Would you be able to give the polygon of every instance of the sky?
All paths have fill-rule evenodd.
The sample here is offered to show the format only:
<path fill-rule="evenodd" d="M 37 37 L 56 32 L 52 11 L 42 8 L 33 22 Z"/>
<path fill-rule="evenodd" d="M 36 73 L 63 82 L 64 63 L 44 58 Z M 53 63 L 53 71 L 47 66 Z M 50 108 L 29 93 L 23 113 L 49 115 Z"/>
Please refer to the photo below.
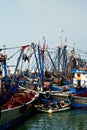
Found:
<path fill-rule="evenodd" d="M 86 51 L 87 43 L 86 45 L 87 39 L 87 0 L 0 0 L 0 47 L 2 48 L 4 44 L 7 48 L 11 47 L 25 45 L 33 43 L 31 42 L 39 43 L 39 40 L 41 44 L 43 41 L 43 36 L 44 36 L 46 40 L 46 44 L 50 47 L 55 47 L 59 45 L 60 37 L 62 37 L 62 40 L 64 44 L 64 40 L 67 39 L 67 45 L 73 47 L 75 43 L 75 47 L 84 51 Z"/>

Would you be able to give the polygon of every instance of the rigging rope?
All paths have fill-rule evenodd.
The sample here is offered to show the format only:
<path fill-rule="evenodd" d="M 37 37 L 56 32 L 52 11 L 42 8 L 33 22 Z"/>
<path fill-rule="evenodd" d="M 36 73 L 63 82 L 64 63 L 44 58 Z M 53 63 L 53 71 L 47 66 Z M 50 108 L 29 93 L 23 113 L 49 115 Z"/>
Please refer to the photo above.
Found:
<path fill-rule="evenodd" d="M 22 49 L 19 50 L 16 52 L 11 56 L 6 60 L 9 60 L 10 59 Z"/>

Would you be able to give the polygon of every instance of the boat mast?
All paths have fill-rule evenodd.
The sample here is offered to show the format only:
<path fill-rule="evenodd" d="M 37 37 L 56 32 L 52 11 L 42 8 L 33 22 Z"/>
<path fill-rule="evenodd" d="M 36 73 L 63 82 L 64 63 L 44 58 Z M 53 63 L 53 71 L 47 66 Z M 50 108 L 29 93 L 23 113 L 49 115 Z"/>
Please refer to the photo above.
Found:
<path fill-rule="evenodd" d="M 58 72 L 60 72 L 60 66 L 61 54 L 61 48 L 62 47 L 58 46 Z"/>
<path fill-rule="evenodd" d="M 62 67 L 62 72 L 65 73 L 66 73 L 66 69 L 67 61 L 67 49 L 66 51 L 67 46 L 66 45 L 63 47 L 62 54 L 63 57 L 62 62 L 63 60 Z"/>
<path fill-rule="evenodd" d="M 46 40 L 44 36 L 43 37 L 43 47 L 41 49 L 41 61 L 42 59 L 41 64 L 41 77 L 42 85 L 44 85 L 44 53 L 46 44 Z"/>
<path fill-rule="evenodd" d="M 54 63 L 48 50 L 47 49 L 47 53 L 53 66 L 56 71 L 56 67 Z"/>
<path fill-rule="evenodd" d="M 11 87 L 12 87 L 16 74 L 20 61 L 23 53 L 26 47 L 30 46 L 28 45 L 24 46 L 22 46 L 21 49 L 21 51 L 17 61 L 17 63 L 13 77 L 11 83 Z"/>
<path fill-rule="evenodd" d="M 38 43 L 38 54 L 39 66 L 40 66 L 39 69 L 39 77 L 41 77 L 41 56 L 40 45 Z"/>
<path fill-rule="evenodd" d="M 37 64 L 37 69 L 38 69 L 39 77 L 40 77 L 40 69 L 39 69 L 39 63 L 38 63 L 38 59 L 36 54 L 36 49 L 35 48 L 36 48 L 36 45 L 34 43 L 31 44 L 31 47 L 33 48 L 33 51 L 34 51 L 34 56 L 35 56 L 36 64 Z M 39 49 L 39 48 L 38 48 Z M 39 50 L 38 50 L 39 51 Z"/>

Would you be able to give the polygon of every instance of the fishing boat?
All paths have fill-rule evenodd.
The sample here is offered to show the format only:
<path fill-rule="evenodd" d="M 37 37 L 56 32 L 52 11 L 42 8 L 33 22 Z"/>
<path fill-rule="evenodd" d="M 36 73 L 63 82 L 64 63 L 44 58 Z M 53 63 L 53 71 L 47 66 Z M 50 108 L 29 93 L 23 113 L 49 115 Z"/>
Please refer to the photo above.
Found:
<path fill-rule="evenodd" d="M 32 111 L 34 114 L 33 107 L 33 103 L 35 102 L 39 95 L 39 93 L 33 90 L 22 88 L 19 86 L 19 83 L 17 77 L 17 71 L 20 60 L 25 48 L 28 46 L 22 46 L 21 49 L 20 55 L 18 59 L 17 64 L 15 68 L 14 73 L 12 76 L 13 77 L 9 77 L 8 73 L 7 72 L 6 57 L 7 59 L 6 55 L 0 54 L 0 66 L 1 64 L 0 69 L 0 130 L 2 129 L 5 130 L 3 129 L 8 129 L 16 124 L 17 124 L 23 121 L 32 114 Z"/>
<path fill-rule="evenodd" d="M 22 122 L 26 119 L 33 113 L 34 113 L 33 106 L 34 101 L 38 98 L 39 95 L 38 92 L 37 92 L 33 90 L 18 88 L 18 90 L 15 94 L 10 96 L 6 102 L 1 105 L 0 106 L 0 130 L 3 129 L 8 129 L 13 126 Z"/>
<path fill-rule="evenodd" d="M 35 106 L 36 110 L 40 112 L 51 113 L 59 112 L 63 111 L 70 110 L 70 103 L 67 99 L 67 101 L 60 100 L 62 101 L 56 100 L 57 101 L 52 101 L 48 100 L 48 102 L 46 99 L 41 99 L 46 101 L 41 101 L 45 103 L 40 103 L 36 105 Z"/>
<path fill-rule="evenodd" d="M 48 91 L 50 90 L 44 91 L 40 91 L 40 97 L 43 97 L 47 99 L 57 99 L 61 100 L 70 99 L 71 101 L 71 108 L 87 108 L 87 68 L 80 68 L 77 70 L 78 69 L 73 69 L 72 71 L 73 75 L 74 75 L 72 80 L 73 80 L 72 84 L 61 86 L 59 90 L 58 86 L 56 90 L 55 88 L 55 91 Z M 80 85 L 78 84 L 77 77 L 78 74 L 80 74 L 81 78 Z"/>
<path fill-rule="evenodd" d="M 69 99 L 71 102 L 71 109 L 79 109 L 77 108 L 82 109 L 87 109 L 87 97 L 79 96 L 71 92 L 60 92 L 56 91 L 52 92 L 49 91 L 45 92 L 40 92 L 40 98 L 50 99 L 48 100 L 52 99 L 50 100 L 64 100 Z"/>

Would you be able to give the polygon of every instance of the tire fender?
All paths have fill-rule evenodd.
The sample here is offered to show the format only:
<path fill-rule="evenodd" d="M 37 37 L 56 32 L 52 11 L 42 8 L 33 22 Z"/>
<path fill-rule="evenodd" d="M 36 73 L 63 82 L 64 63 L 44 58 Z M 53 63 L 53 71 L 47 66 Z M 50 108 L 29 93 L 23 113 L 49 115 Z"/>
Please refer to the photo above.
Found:
<path fill-rule="evenodd" d="M 47 91 L 45 94 L 45 98 L 47 99 L 50 98 L 50 92 Z"/>

